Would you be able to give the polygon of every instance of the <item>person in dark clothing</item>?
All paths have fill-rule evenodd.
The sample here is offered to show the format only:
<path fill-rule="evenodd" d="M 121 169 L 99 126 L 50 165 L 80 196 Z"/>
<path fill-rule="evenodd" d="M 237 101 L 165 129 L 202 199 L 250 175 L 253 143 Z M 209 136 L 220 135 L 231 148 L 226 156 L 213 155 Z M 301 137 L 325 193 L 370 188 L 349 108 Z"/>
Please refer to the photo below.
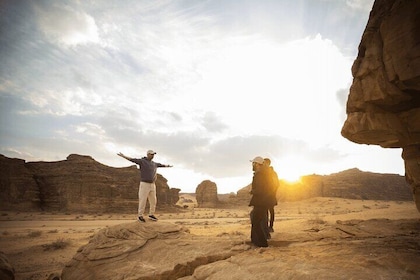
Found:
<path fill-rule="evenodd" d="M 253 168 L 254 174 L 252 182 L 252 186 L 251 191 L 252 197 L 248 206 L 252 206 L 253 208 L 250 215 L 251 219 L 251 242 L 255 245 L 259 247 L 268 247 L 268 243 L 267 240 L 268 236 L 267 227 L 267 212 L 269 207 L 270 195 L 268 188 L 270 179 L 268 169 L 263 164 L 265 160 L 261 157 L 256 157 L 251 161 Z"/>
<path fill-rule="evenodd" d="M 277 202 L 277 192 L 279 185 L 278 175 L 277 174 L 274 169 L 271 165 L 271 160 L 268 158 L 264 158 L 264 165 L 269 171 L 269 175 L 271 179 L 270 190 L 270 195 L 271 199 L 269 204 L 268 215 L 269 213 L 269 218 L 268 231 L 270 232 L 274 232 L 273 226 L 275 217 L 274 208 L 278 203 Z"/>
<path fill-rule="evenodd" d="M 149 219 L 153 221 L 157 221 L 158 220 L 154 214 L 155 212 L 157 202 L 156 191 L 156 187 L 155 182 L 157 177 L 156 174 L 158 167 L 172 167 L 172 165 L 168 165 L 157 163 L 153 161 L 154 155 L 157 153 L 152 150 L 147 150 L 147 157 L 137 158 L 132 158 L 125 155 L 121 153 L 116 154 L 126 159 L 139 165 L 140 171 L 140 181 L 139 190 L 138 197 L 139 195 L 138 218 L 138 222 L 146 222 L 143 216 L 145 209 L 147 200 L 149 200 Z"/>

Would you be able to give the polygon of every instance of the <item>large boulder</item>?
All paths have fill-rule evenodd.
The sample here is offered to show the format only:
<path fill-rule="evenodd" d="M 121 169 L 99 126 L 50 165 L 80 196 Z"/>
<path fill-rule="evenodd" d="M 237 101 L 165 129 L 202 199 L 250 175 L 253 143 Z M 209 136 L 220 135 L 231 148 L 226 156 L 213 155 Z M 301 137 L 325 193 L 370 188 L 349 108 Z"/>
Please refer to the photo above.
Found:
<path fill-rule="evenodd" d="M 243 245 L 238 241 L 234 241 L 230 238 L 219 238 L 212 240 L 204 236 L 194 236 L 188 233 L 187 230 L 178 225 L 165 222 L 150 222 L 144 223 L 132 222 L 114 226 L 100 231 L 83 247 L 78 252 L 62 271 L 62 280 L 128 279 L 175 279 L 192 274 L 196 267 L 206 264 L 226 259 L 245 250 L 249 249 L 249 246 Z"/>
<path fill-rule="evenodd" d="M 406 178 L 412 188 L 412 193 L 418 209 L 420 211 L 420 151 L 420 9 L 420 0 L 381 0 L 374 3 L 369 19 L 360 43 L 358 55 L 352 67 L 353 81 L 347 103 L 347 118 L 342 129 L 342 135 L 351 141 L 362 144 L 373 144 L 388 148 L 403 148 L 402 156 L 405 162 Z"/>
<path fill-rule="evenodd" d="M 219 202 L 217 194 L 217 185 L 213 182 L 209 180 L 205 180 L 199 184 L 196 189 L 196 198 L 198 206 L 199 207 L 217 207 L 219 204 Z"/>

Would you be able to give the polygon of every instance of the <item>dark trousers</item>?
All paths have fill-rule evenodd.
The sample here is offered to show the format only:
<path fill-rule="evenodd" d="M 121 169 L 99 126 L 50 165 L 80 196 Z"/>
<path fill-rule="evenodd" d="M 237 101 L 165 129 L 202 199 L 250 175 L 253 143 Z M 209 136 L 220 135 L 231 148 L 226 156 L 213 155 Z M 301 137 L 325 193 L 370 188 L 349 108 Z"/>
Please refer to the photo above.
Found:
<path fill-rule="evenodd" d="M 274 211 L 274 207 L 270 207 L 269 210 L 269 217 L 270 215 L 269 223 L 269 227 L 271 227 L 272 229 L 274 222 L 275 216 Z"/>
<path fill-rule="evenodd" d="M 267 225 L 268 218 L 267 215 L 267 211 L 268 211 L 267 207 L 255 206 L 254 207 L 250 214 L 251 222 L 251 240 L 253 244 L 259 247 L 268 247 L 267 238 L 268 234 Z"/>

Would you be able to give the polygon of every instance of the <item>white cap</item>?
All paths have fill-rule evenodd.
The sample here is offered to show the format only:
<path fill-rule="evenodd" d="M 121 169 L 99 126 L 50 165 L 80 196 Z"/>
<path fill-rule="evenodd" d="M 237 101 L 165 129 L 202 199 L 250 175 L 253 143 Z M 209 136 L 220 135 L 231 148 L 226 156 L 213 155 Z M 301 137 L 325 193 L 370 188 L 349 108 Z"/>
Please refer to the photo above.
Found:
<path fill-rule="evenodd" d="M 156 152 L 152 150 L 148 150 L 147 153 L 148 154 L 152 154 L 152 155 L 156 154 Z"/>
<path fill-rule="evenodd" d="M 262 157 L 258 156 L 256 157 L 252 160 L 249 160 L 253 163 L 263 164 L 264 163 L 264 159 Z"/>

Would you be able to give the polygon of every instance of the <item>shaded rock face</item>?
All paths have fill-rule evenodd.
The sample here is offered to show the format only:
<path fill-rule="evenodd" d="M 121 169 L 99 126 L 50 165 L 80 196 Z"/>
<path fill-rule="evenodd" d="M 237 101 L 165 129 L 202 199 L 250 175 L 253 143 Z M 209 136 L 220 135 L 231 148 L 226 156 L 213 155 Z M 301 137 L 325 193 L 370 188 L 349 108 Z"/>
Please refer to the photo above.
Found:
<path fill-rule="evenodd" d="M 347 118 L 342 129 L 342 135 L 351 141 L 362 144 L 373 144 L 388 148 L 403 148 L 402 156 L 405 162 L 406 178 L 412 187 L 413 197 L 420 212 L 420 65 L 420 0 L 381 0 L 374 3 L 369 19 L 360 44 L 358 56 L 353 65 L 352 69 L 353 81 L 347 103 Z"/>
<path fill-rule="evenodd" d="M 251 196 L 250 192 L 252 188 L 252 184 L 250 184 L 245 187 L 237 191 L 236 200 L 238 200 L 243 205 L 248 205 L 250 201 L 251 197 Z"/>
<path fill-rule="evenodd" d="M 34 210 L 80 212 L 123 212 L 128 213 L 137 211 L 138 203 L 138 188 L 140 177 L 138 169 L 134 166 L 123 168 L 115 168 L 103 165 L 97 162 L 89 156 L 73 155 L 68 155 L 67 160 L 55 162 L 30 162 L 26 163 L 22 160 L 16 159 L 10 159 L 3 156 L 0 157 L 1 175 L 1 187 L 0 192 L 1 196 L 1 210 L 18 210 L 29 211 Z M 158 200 L 158 207 L 175 204 L 178 200 L 179 189 L 170 189 L 165 178 L 158 174 L 158 178 L 156 183 Z"/>
<path fill-rule="evenodd" d="M 0 279 L 5 280 L 11 280 L 15 279 L 15 271 L 11 264 L 10 265 L 9 261 L 3 252 L 0 252 Z"/>
<path fill-rule="evenodd" d="M 62 280 L 75 280 L 84 279 L 88 280 L 105 279 L 176 279 L 193 274 L 196 267 L 206 264 L 226 259 L 250 247 L 240 244 L 234 244 L 231 239 L 220 239 L 212 242 L 206 237 L 193 236 L 188 233 L 181 226 L 163 222 L 153 222 L 141 223 L 135 222 L 122 224 L 99 231 L 90 241 L 87 245 L 83 246 L 62 271 Z"/>
<path fill-rule="evenodd" d="M 34 179 L 31 171 L 27 169 L 24 159 L 13 159 L 0 155 L 0 210 L 15 210 L 20 211 L 26 209 L 40 209 L 40 196 L 39 189 Z"/>
<path fill-rule="evenodd" d="M 199 207 L 214 207 L 218 206 L 219 202 L 217 195 L 217 185 L 213 182 L 209 180 L 205 180 L 197 186 L 196 191 L 196 198 L 198 206 Z"/>

